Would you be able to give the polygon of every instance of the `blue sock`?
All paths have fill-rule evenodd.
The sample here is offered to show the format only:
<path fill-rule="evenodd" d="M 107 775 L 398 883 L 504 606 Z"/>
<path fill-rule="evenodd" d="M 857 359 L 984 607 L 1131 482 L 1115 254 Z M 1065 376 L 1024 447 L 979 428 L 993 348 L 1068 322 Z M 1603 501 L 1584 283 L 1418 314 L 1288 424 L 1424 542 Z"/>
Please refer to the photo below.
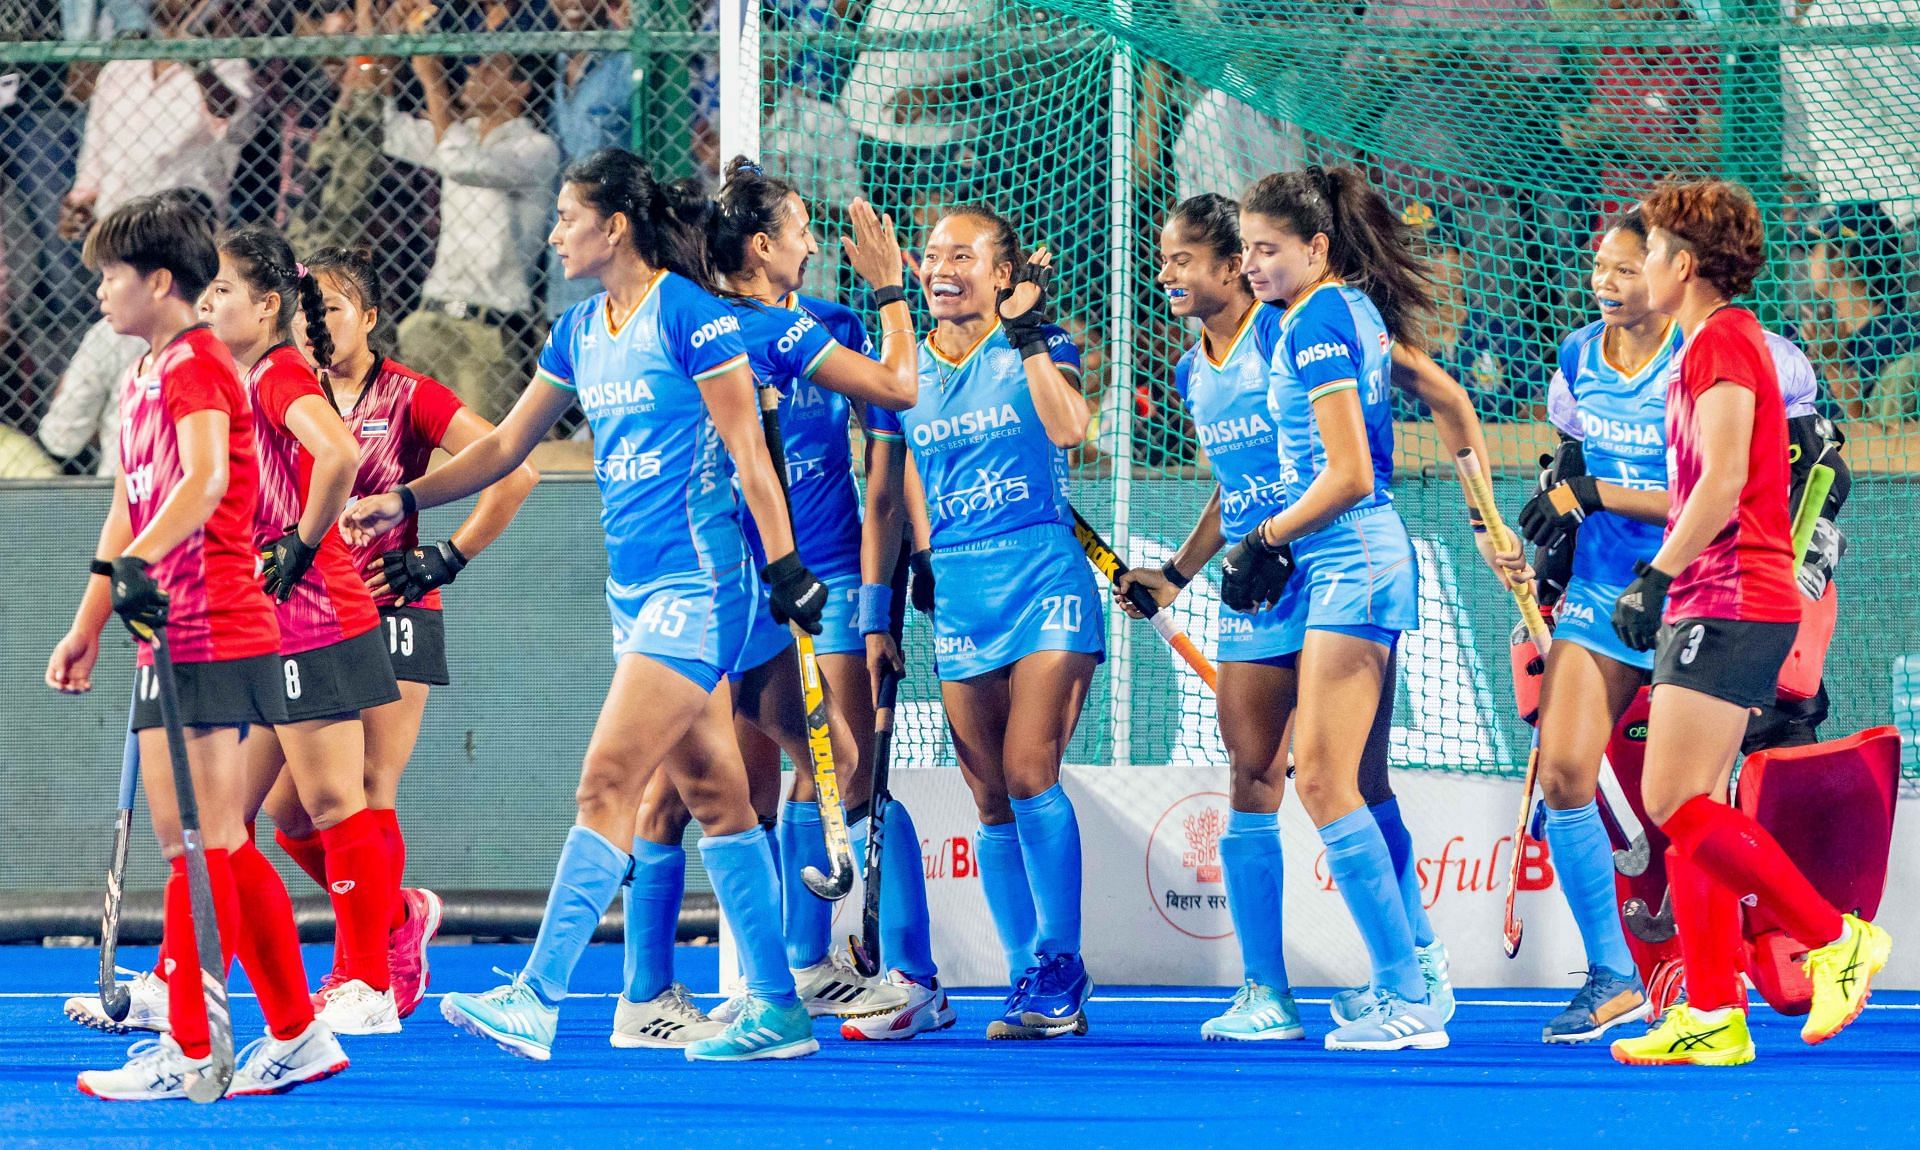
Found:
<path fill-rule="evenodd" d="M 1431 945 L 1436 939 L 1426 911 L 1412 839 L 1402 819 L 1397 797 L 1391 797 L 1369 809 L 1387 845 L 1399 886 L 1403 903 L 1416 948 Z"/>
<path fill-rule="evenodd" d="M 1364 806 L 1318 829 L 1326 849 L 1329 871 L 1342 895 L 1368 950 L 1372 969 L 1371 986 L 1393 992 L 1409 1002 L 1425 1002 L 1427 994 L 1414 952 L 1412 938 L 1388 848 L 1369 810 Z"/>
<path fill-rule="evenodd" d="M 834 904 L 815 896 L 801 878 L 805 867 L 812 865 L 825 872 L 830 864 L 817 805 L 811 802 L 785 802 L 777 831 L 778 856 L 783 863 L 778 873 L 783 903 L 783 927 L 788 965 L 797 971 L 818 964 L 827 954 Z"/>
<path fill-rule="evenodd" d="M 1595 800 L 1569 810 L 1546 809 L 1546 837 L 1559 882 L 1581 934 L 1589 964 L 1603 967 L 1623 977 L 1634 977 L 1638 969 L 1624 938 L 1615 902 L 1616 892 L 1611 844 Z"/>
<path fill-rule="evenodd" d="M 976 853 L 980 876 L 991 914 L 1008 963 L 1010 983 L 1036 964 L 1036 909 L 1026 871 L 1017 823 L 978 826 Z"/>
<path fill-rule="evenodd" d="M 674 950 L 679 912 L 684 892 L 686 856 L 681 845 L 667 846 L 636 837 L 633 841 L 634 876 L 623 892 L 625 911 L 625 937 L 624 994 L 629 1002 L 646 1002 L 666 990 L 673 980 Z"/>
<path fill-rule="evenodd" d="M 760 825 L 766 834 L 769 848 L 777 874 L 784 873 L 782 863 L 782 855 L 777 834 L 777 824 L 770 824 L 763 820 Z"/>
<path fill-rule="evenodd" d="M 798 1003 L 794 982 L 786 961 L 785 948 L 780 928 L 780 892 L 765 831 L 757 826 L 747 831 L 727 836 L 701 838 L 698 848 L 729 926 L 734 933 L 749 992 L 754 996 L 787 1007 Z"/>
<path fill-rule="evenodd" d="M 1283 857 L 1276 814 L 1230 810 L 1227 832 L 1219 842 L 1230 911 L 1242 950 L 1245 978 L 1285 994 L 1289 989 L 1282 940 Z"/>
<path fill-rule="evenodd" d="M 611 905 L 628 873 L 631 858 L 603 836 L 585 826 L 572 827 L 562 850 L 534 948 L 522 972 L 526 982 L 546 1004 L 556 1006 L 566 998 L 571 973 L 592 937 L 605 910 Z"/>
<path fill-rule="evenodd" d="M 1079 954 L 1081 941 L 1082 856 L 1078 824 L 1072 804 L 1058 782 L 1037 796 L 1011 799 L 1028 880 L 1033 892 L 1037 926 L 1035 952 L 1042 955 Z"/>
<path fill-rule="evenodd" d="M 885 840 L 882 845 L 884 877 L 881 894 L 881 960 L 886 968 L 899 970 L 922 983 L 932 980 L 938 972 L 931 954 L 930 924 L 920 839 L 908 811 L 897 799 L 887 805 Z M 863 816 L 851 829 L 856 862 L 863 864 L 870 821 Z"/>

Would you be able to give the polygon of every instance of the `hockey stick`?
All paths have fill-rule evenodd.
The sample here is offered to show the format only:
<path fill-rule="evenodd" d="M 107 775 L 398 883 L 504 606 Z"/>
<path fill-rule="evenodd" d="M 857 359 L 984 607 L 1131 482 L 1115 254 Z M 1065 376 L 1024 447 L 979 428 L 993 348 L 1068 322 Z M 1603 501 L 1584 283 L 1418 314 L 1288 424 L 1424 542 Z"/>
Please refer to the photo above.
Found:
<path fill-rule="evenodd" d="M 195 791 L 179 707 L 177 683 L 164 626 L 149 633 L 161 711 L 167 739 L 186 864 L 195 945 L 198 955 L 210 1035 L 211 1057 L 207 1070 L 191 1076 L 186 1084 L 189 1098 L 198 1103 L 214 1102 L 224 1096 L 234 1074 L 234 1050 L 222 948 Z"/>
<path fill-rule="evenodd" d="M 1640 941 L 1653 945 L 1660 945 L 1672 940 L 1678 934 L 1673 915 L 1671 889 L 1664 895 L 1659 911 L 1650 913 L 1647 902 L 1638 898 L 1627 899 L 1622 905 L 1622 915 L 1626 928 Z"/>
<path fill-rule="evenodd" d="M 829 717 L 812 636 L 797 624 L 793 624 L 806 716 L 809 757 L 816 788 L 816 803 L 821 815 L 822 828 L 830 858 L 831 874 L 824 874 L 811 865 L 802 871 L 803 882 L 815 896 L 831 901 L 841 899 L 851 890 L 854 874 L 847 820 L 839 789 L 830 738 Z M 763 435 L 785 499 L 790 495 L 778 412 L 781 396 L 776 388 L 764 386 L 759 389 Z M 790 532 L 794 532 L 790 499 L 788 513 Z"/>
<path fill-rule="evenodd" d="M 1216 670 L 1193 642 L 1161 608 L 1146 588 L 1136 585 L 1128 590 L 1127 598 L 1153 626 L 1159 635 L 1206 684 L 1210 690 L 1216 687 Z M 1131 570 L 1076 509 L 1074 513 L 1074 532 L 1090 562 L 1113 583 Z"/>
<path fill-rule="evenodd" d="M 100 999 L 103 1011 L 115 1023 L 123 1022 L 130 1011 L 131 994 L 117 979 L 116 958 L 124 879 L 128 858 L 132 817 L 140 763 L 137 737 L 132 730 L 130 710 L 129 728 L 124 746 L 113 849 L 107 873 L 100 933 L 99 968 Z"/>
<path fill-rule="evenodd" d="M 871 793 L 868 805 L 868 834 L 864 858 L 864 886 L 860 937 L 849 939 L 849 950 L 857 971 L 870 978 L 881 971 L 880 902 L 884 879 L 882 851 L 887 808 L 890 802 L 890 758 L 900 673 L 890 670 L 883 673 L 876 689 L 875 721 L 870 765 Z M 903 642 L 904 619 L 909 548 L 903 540 L 892 579 L 893 603 L 888 628 L 897 646 Z"/>
<path fill-rule="evenodd" d="M 1538 781 L 1538 732 L 1535 728 L 1523 785 L 1523 799 L 1514 835 L 1504 914 L 1503 937 L 1505 951 L 1510 959 L 1518 955 L 1525 925 L 1517 914 L 1516 902 L 1528 825 Z M 1463 448 L 1456 455 L 1456 467 L 1474 509 L 1499 550 L 1506 550 L 1516 539 L 1504 524 L 1492 494 L 1489 482 L 1477 456 L 1471 449 Z M 1551 646 L 1551 636 L 1531 586 L 1523 582 L 1510 585 L 1512 594 L 1537 652 L 1544 660 Z"/>

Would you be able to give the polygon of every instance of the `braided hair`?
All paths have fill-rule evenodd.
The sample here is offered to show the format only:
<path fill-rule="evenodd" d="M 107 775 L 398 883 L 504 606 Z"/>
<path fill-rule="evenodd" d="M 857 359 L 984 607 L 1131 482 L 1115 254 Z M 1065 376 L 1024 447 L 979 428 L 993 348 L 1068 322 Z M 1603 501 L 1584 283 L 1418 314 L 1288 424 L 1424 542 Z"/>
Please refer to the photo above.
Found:
<path fill-rule="evenodd" d="M 251 224 L 222 234 L 218 240 L 218 251 L 233 260 L 250 292 L 257 296 L 275 292 L 281 297 L 275 332 L 283 336 L 290 334 L 296 306 L 305 316 L 305 333 L 317 362 L 319 382 L 330 403 L 336 403 L 327 368 L 334 356 L 332 338 L 326 327 L 324 303 L 317 278 L 295 259 L 291 246 L 281 234 L 265 225 Z"/>

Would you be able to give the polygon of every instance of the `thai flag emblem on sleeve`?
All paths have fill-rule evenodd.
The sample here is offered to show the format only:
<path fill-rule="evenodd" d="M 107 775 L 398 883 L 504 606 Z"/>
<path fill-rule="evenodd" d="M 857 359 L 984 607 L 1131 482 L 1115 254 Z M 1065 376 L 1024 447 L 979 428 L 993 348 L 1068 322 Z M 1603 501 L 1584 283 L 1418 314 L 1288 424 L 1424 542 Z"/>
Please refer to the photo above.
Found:
<path fill-rule="evenodd" d="M 362 422 L 359 433 L 364 437 L 383 437 L 388 433 L 389 423 L 388 419 L 381 418 L 377 419 L 368 419 Z"/>

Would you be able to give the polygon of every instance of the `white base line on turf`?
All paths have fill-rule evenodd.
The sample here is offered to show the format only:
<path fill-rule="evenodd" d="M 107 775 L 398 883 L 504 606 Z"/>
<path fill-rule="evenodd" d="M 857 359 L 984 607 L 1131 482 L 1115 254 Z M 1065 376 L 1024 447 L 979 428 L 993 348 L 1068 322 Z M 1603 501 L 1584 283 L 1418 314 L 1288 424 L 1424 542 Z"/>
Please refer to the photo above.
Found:
<path fill-rule="evenodd" d="M 1104 1004 L 1144 1003 L 1149 1004 L 1197 1004 L 1214 1005 L 1229 1002 L 1230 997 L 1162 995 L 1096 995 L 1088 1001 Z M 1558 1000 L 1515 1000 L 1498 999 L 1482 1000 L 1461 998 L 1456 1001 L 1458 1006 L 1485 1007 L 1562 1008 L 1567 1004 Z M 0 999 L 62 999 L 82 996 L 88 993 L 32 992 L 0 992 Z M 1920 1011 L 1920 1003 L 1870 1003 L 1865 1008 L 1871 1011 Z M 952 1001 L 1000 1003 L 1006 996 L 997 994 L 954 994 L 949 996 Z M 618 997 L 617 993 L 570 993 L 568 999 L 609 999 Z M 717 993 L 693 993 L 691 998 L 719 1000 L 728 997 Z M 1300 998 L 1296 1002 L 1309 1005 L 1327 1005 L 1330 999 Z M 235 999 L 255 999 L 254 993 L 236 993 L 229 996 Z M 443 992 L 432 992 L 423 997 L 430 999 L 444 998 Z"/>

